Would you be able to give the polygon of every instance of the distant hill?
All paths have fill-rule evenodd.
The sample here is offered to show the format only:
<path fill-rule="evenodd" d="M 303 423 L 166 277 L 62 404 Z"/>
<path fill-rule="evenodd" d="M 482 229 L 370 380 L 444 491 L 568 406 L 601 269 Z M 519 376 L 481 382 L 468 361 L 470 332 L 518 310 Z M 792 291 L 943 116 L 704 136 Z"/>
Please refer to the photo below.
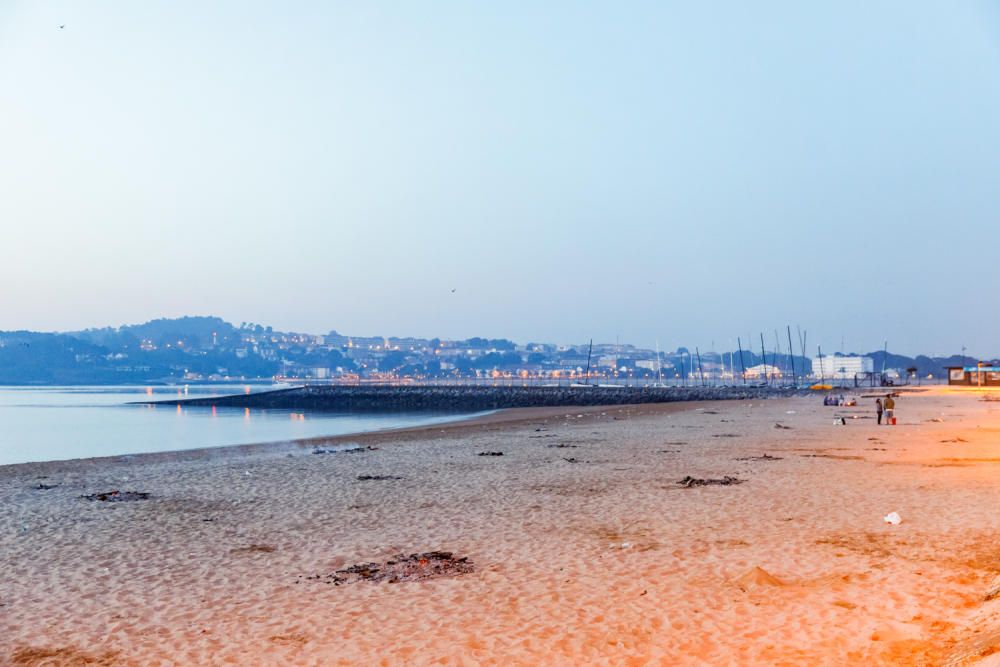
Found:
<path fill-rule="evenodd" d="M 239 352 L 240 338 L 237 328 L 217 317 L 183 317 L 174 319 L 158 319 L 143 324 L 95 329 L 69 333 L 43 333 L 23 331 L 0 332 L 0 384 L 20 385 L 25 384 L 108 384 L 153 382 L 182 379 L 188 373 L 245 378 L 271 378 L 281 367 L 277 361 Z"/>
<path fill-rule="evenodd" d="M 109 371 L 106 356 L 109 352 L 102 347 L 69 335 L 16 331 L 12 332 L 0 332 L 0 384 L 64 384 L 101 383 L 124 379 L 114 377 L 113 369 Z"/>
<path fill-rule="evenodd" d="M 193 349 L 211 345 L 233 344 L 238 341 L 237 329 L 227 322 L 217 317 L 186 316 L 172 319 L 163 318 L 136 325 L 126 325 L 116 328 L 110 327 L 73 332 L 68 334 L 106 347 L 115 348 L 138 347 L 142 341 L 148 341 L 158 347 L 164 347 L 168 344 Z"/>

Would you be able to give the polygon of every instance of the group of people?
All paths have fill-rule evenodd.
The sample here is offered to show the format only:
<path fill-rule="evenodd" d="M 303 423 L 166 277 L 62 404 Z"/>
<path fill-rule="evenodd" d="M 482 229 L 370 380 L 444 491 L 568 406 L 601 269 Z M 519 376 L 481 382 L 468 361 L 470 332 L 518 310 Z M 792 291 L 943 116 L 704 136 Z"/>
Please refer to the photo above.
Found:
<path fill-rule="evenodd" d="M 857 405 L 857 400 L 853 398 L 847 398 L 842 394 L 838 396 L 828 395 L 824 397 L 824 406 L 846 406 L 848 407 Z"/>
<path fill-rule="evenodd" d="M 876 398 L 876 411 L 878 424 L 882 425 L 883 413 L 885 417 L 885 423 L 888 425 L 892 424 L 894 413 L 895 402 L 891 394 L 887 394 L 884 401 L 880 398 Z"/>
<path fill-rule="evenodd" d="M 883 424 L 883 418 L 884 416 L 886 425 L 892 425 L 894 416 L 895 402 L 892 393 L 876 398 L 875 405 L 876 409 L 877 421 L 879 425 Z M 824 405 L 829 406 L 848 407 L 857 405 L 857 399 L 845 397 L 843 394 L 837 395 L 828 394 L 824 398 Z M 846 419 L 839 417 L 834 422 L 846 425 Z"/>

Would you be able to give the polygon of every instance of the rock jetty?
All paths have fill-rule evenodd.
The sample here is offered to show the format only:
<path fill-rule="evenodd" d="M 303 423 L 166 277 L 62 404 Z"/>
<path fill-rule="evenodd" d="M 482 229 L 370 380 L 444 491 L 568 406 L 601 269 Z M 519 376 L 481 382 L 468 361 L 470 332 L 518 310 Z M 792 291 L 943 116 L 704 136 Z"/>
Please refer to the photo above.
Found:
<path fill-rule="evenodd" d="M 562 387 L 526 386 L 364 385 L 358 386 L 308 386 L 264 392 L 217 397 L 159 401 L 170 405 L 205 406 L 322 411 L 377 412 L 400 411 L 440 411 L 469 412 L 521 407 L 542 407 L 620 405 L 693 401 L 761 399 L 796 395 L 802 390 L 770 387 L 615 387 L 582 386 Z"/>

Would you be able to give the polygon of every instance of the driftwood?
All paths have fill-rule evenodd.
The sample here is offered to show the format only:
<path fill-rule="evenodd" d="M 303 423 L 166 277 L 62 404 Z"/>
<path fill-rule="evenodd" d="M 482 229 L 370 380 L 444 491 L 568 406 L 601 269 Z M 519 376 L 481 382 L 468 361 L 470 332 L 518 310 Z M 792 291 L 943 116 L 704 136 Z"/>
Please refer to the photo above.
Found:
<path fill-rule="evenodd" d="M 377 448 L 369 446 L 368 447 L 360 446 L 349 448 L 314 448 L 312 451 L 313 454 L 326 454 L 349 453 L 363 452 L 376 450 Z"/>
<path fill-rule="evenodd" d="M 127 502 L 132 501 L 145 500 L 149 498 L 150 494 L 146 492 L 112 490 L 112 491 L 81 496 L 81 498 L 92 501 L 113 502 Z"/>
<path fill-rule="evenodd" d="M 714 485 L 729 486 L 743 483 L 745 481 L 735 477 L 727 476 L 720 479 L 710 479 L 696 478 L 687 476 L 678 482 L 679 485 L 685 488 Z"/>

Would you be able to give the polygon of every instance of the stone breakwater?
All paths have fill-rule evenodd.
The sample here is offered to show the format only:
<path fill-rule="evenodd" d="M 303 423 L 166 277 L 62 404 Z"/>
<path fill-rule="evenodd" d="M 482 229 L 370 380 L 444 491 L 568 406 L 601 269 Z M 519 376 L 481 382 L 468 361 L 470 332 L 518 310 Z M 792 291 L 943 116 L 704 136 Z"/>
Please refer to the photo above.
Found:
<path fill-rule="evenodd" d="M 310 386 L 265 392 L 218 397 L 175 400 L 159 402 L 172 405 L 327 411 L 371 412 L 390 411 L 442 411 L 471 412 L 522 407 L 542 407 L 619 405 L 692 401 L 761 399 L 798 395 L 803 390 L 768 387 L 567 387 L 509 386 L 505 387 L 412 385 L 397 386 L 377 385 L 357 386 Z"/>

